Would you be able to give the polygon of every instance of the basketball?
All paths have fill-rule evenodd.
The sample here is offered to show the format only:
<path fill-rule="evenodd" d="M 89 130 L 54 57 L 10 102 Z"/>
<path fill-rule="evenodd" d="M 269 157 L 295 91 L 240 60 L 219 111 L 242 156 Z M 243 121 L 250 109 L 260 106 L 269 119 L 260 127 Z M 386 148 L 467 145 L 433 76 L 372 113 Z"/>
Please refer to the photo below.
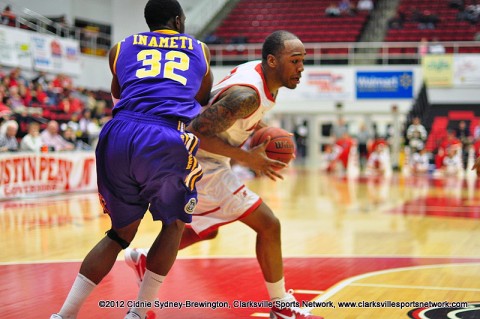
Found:
<path fill-rule="evenodd" d="M 250 144 L 250 149 L 261 144 L 269 137 L 270 135 L 271 139 L 265 150 L 267 155 L 269 158 L 283 162 L 287 164 L 294 158 L 295 148 L 295 144 L 291 134 L 287 131 L 283 129 L 276 127 L 265 127 L 258 130 L 253 134 Z"/>

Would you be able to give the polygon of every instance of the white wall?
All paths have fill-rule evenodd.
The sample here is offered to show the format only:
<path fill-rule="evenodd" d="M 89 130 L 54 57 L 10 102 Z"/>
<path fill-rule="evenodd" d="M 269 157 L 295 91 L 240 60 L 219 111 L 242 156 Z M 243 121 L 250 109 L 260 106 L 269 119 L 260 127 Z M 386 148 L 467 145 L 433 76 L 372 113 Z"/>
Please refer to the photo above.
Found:
<path fill-rule="evenodd" d="M 105 24 L 112 24 L 112 1 L 116 0 L 70 0 L 72 3 L 72 10 L 71 14 L 73 18 L 77 18 L 84 19 L 90 21 L 97 22 Z M 47 1 L 44 0 L 40 2 L 49 2 Z"/>
<path fill-rule="evenodd" d="M 427 94 L 430 102 L 434 104 L 462 103 L 469 104 L 477 104 L 480 108 L 480 91 L 478 87 L 476 88 L 458 88 L 454 89 L 446 88 L 432 88 L 427 90 Z"/>
<path fill-rule="evenodd" d="M 10 2 L 16 9 L 27 8 L 44 16 L 56 16 L 65 15 L 68 22 L 73 24 L 75 18 L 85 19 L 90 21 L 112 25 L 112 39 L 114 43 L 119 41 L 131 34 L 148 30 L 144 17 L 144 7 L 148 0 L 40 0 L 1 0 L 0 4 L 5 5 Z M 184 10 L 187 17 L 186 24 L 186 33 L 193 33 L 198 32 L 223 6 L 227 0 L 178 0 Z"/>
<path fill-rule="evenodd" d="M 112 5 L 112 24 L 113 28 L 112 33 L 112 37 L 113 43 L 120 41 L 124 38 L 134 33 L 143 32 L 148 30 L 148 28 L 145 21 L 143 12 L 146 1 L 132 0 L 113 0 Z"/>
<path fill-rule="evenodd" d="M 147 31 L 148 28 L 144 18 L 144 8 L 147 1 L 129 0 L 112 0 L 112 11 L 113 41 L 117 42 L 129 35 L 135 33 Z M 186 21 L 186 33 L 195 34 L 203 28 L 223 6 L 227 0 L 179 0 L 187 18 Z"/>
<path fill-rule="evenodd" d="M 75 85 L 92 89 L 101 89 L 106 91 L 110 91 L 111 75 L 107 58 L 86 55 L 82 55 L 81 58 L 82 68 L 82 72 L 80 76 L 74 79 Z"/>
<path fill-rule="evenodd" d="M 7 0 L 17 9 L 22 8 L 26 8 L 44 16 L 58 16 L 65 15 L 69 23 L 73 24 L 75 17 L 106 24 L 112 24 L 112 2 L 117 0 Z M 8 2 L 4 0 L 1 2 Z"/>

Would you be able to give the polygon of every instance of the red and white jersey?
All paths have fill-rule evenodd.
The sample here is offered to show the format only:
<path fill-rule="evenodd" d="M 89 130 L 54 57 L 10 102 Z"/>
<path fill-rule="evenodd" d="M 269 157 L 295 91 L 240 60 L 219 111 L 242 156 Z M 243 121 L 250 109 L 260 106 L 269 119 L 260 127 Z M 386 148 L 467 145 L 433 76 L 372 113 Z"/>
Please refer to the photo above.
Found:
<path fill-rule="evenodd" d="M 261 65 L 261 61 L 252 61 L 240 65 L 233 69 L 228 76 L 227 76 L 212 88 L 211 97 L 208 105 L 215 103 L 221 94 L 230 87 L 239 85 L 249 87 L 256 91 L 260 100 L 260 105 L 254 112 L 247 117 L 236 121 L 230 128 L 218 135 L 222 140 L 233 146 L 241 147 L 246 141 L 262 118 L 265 112 L 271 109 L 274 105 L 275 101 L 268 89 L 266 83 Z M 197 157 L 212 157 L 220 159 L 227 159 L 223 156 L 199 149 Z"/>

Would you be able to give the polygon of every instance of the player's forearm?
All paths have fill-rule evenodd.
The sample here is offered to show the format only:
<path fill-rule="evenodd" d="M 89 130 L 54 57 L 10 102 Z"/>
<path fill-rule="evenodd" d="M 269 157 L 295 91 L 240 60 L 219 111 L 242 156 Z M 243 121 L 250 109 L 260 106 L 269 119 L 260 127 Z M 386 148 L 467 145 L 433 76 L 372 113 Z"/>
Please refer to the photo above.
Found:
<path fill-rule="evenodd" d="M 207 136 L 200 134 L 197 132 L 193 132 L 200 140 L 200 148 L 208 152 L 220 155 L 231 158 L 237 161 L 246 162 L 248 158 L 248 152 L 239 147 L 236 147 L 229 144 L 222 140 L 217 136 Z"/>

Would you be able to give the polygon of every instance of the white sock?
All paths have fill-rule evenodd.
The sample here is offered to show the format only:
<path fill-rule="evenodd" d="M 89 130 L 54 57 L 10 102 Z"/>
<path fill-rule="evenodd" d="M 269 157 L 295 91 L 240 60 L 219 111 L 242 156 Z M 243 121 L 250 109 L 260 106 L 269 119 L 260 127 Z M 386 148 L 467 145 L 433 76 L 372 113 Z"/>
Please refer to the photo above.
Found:
<path fill-rule="evenodd" d="M 137 300 L 143 302 L 148 301 L 152 303 L 156 299 L 159 289 L 165 278 L 165 276 L 159 275 L 154 273 L 147 269 L 144 275 L 144 278 L 141 284 L 138 295 Z M 135 307 L 131 307 L 131 312 L 138 314 L 140 318 L 144 318 L 146 313 L 150 308 Z"/>
<path fill-rule="evenodd" d="M 282 299 L 286 296 L 285 283 L 284 277 L 278 281 L 274 283 L 265 282 L 267 290 L 269 294 L 271 300 Z"/>
<path fill-rule="evenodd" d="M 71 319 L 76 318 L 81 306 L 85 300 L 90 294 L 97 285 L 82 274 L 78 274 L 66 299 L 61 309 L 58 313 L 64 319 Z"/>

